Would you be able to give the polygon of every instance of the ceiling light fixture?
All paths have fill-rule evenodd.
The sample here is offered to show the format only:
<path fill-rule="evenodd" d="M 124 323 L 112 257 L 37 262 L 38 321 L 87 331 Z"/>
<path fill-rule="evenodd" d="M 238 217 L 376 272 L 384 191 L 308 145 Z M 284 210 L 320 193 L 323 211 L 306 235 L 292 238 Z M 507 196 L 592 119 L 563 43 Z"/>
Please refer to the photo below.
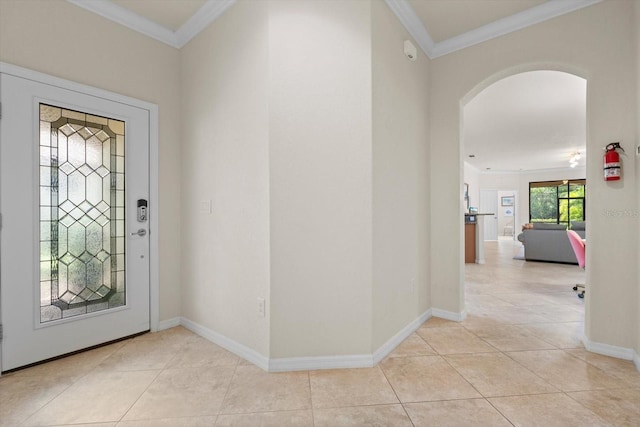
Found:
<path fill-rule="evenodd" d="M 581 156 L 580 152 L 576 152 L 575 154 L 574 152 L 570 158 L 570 166 L 571 168 L 575 168 L 578 164 L 578 162 L 581 158 Z"/>

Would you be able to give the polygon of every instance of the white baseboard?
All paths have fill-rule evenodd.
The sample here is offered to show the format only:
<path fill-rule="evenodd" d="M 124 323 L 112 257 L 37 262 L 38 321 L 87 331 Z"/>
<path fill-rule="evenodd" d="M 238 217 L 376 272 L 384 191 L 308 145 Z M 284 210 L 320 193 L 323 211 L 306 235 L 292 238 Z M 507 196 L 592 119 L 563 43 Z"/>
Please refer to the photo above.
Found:
<path fill-rule="evenodd" d="M 157 331 L 160 331 L 168 329 L 182 325 L 181 324 L 181 322 L 180 317 L 175 317 L 173 318 L 159 321 L 157 327 Z"/>
<path fill-rule="evenodd" d="M 373 353 L 373 363 L 374 365 L 378 363 L 394 350 L 397 346 L 414 332 L 427 320 L 432 316 L 432 309 L 428 309 L 428 310 L 411 322 L 401 330 Z"/>
<path fill-rule="evenodd" d="M 440 309 L 432 308 L 431 311 L 433 317 L 443 318 L 444 319 L 459 322 L 463 321 L 467 316 L 466 309 L 458 313 Z"/>
<path fill-rule="evenodd" d="M 441 317 L 449 320 L 460 321 L 466 317 L 466 312 L 456 313 L 435 309 L 429 309 L 407 325 L 372 354 L 346 355 L 307 357 L 279 358 L 270 359 L 243 345 L 223 335 L 205 327 L 184 317 L 172 319 L 160 322 L 159 330 L 181 325 L 200 336 L 220 346 L 269 372 L 280 372 L 310 370 L 357 368 L 373 367 L 396 348 L 399 344 L 416 330 L 427 320 L 432 316 Z"/>
<path fill-rule="evenodd" d="M 590 341 L 585 335 L 583 338 L 583 343 L 586 349 L 591 352 L 626 360 L 634 360 L 638 358 L 637 353 L 633 349 L 615 346 L 607 344 L 599 343 Z M 638 367 L 638 363 L 636 363 L 636 367 Z"/>
<path fill-rule="evenodd" d="M 282 372 L 308 370 L 339 369 L 352 368 L 365 368 L 374 366 L 372 356 L 367 354 L 360 355 L 325 356 L 313 357 L 278 358 L 269 360 L 269 372 Z"/>
<path fill-rule="evenodd" d="M 640 355 L 636 352 L 634 352 L 633 362 L 634 362 L 636 368 L 640 373 Z"/>
<path fill-rule="evenodd" d="M 250 362 L 267 371 L 269 367 L 269 359 L 254 350 L 227 337 L 221 334 L 196 323 L 183 317 L 180 320 L 180 324 L 191 331 L 237 355 Z"/>

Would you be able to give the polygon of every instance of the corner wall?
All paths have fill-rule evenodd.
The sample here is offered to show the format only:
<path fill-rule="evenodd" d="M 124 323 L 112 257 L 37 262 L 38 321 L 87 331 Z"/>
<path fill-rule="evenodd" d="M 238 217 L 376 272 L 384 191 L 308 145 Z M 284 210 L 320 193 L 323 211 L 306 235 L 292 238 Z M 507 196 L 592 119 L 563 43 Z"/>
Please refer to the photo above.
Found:
<path fill-rule="evenodd" d="M 235 5 L 182 49 L 182 193 L 183 214 L 181 227 L 182 235 L 182 316 L 199 326 L 230 339 L 264 356 L 269 354 L 269 174 L 269 117 L 267 68 L 268 64 L 268 3 L 261 1 L 242 1 Z M 264 298 L 267 305 L 266 317 L 258 315 L 258 298 Z"/>
<path fill-rule="evenodd" d="M 432 279 L 434 307 L 457 311 L 463 310 L 463 282 L 461 254 L 449 248 L 434 249 L 434 245 L 451 238 L 457 239 L 462 248 L 458 195 L 461 185 L 460 102 L 471 93 L 507 75 L 534 69 L 560 69 L 587 78 L 588 163 L 587 168 L 590 202 L 586 207 L 589 220 L 587 261 L 588 305 L 585 334 L 591 342 L 629 349 L 637 342 L 636 314 L 638 307 L 637 290 L 637 234 L 628 231 L 638 229 L 638 219 L 617 213 L 633 211 L 638 205 L 638 187 L 634 178 L 636 165 L 633 161 L 624 166 L 627 179 L 615 184 L 607 184 L 602 180 L 601 163 L 602 147 L 612 141 L 633 141 L 637 132 L 636 91 L 635 59 L 634 32 L 634 2 L 607 1 L 536 25 L 448 55 L 432 61 L 431 102 L 431 156 L 432 178 L 439 177 L 439 184 L 432 186 Z"/>
<path fill-rule="evenodd" d="M 376 350 L 430 308 L 429 267 L 429 205 L 428 88 L 429 58 L 420 50 L 416 61 L 410 61 L 403 53 L 403 40 L 410 40 L 417 45 L 384 2 L 374 0 L 372 17 L 373 123 L 373 332 L 372 351 Z"/>
<path fill-rule="evenodd" d="M 364 1 L 316 2 L 283 0 L 269 2 L 269 126 L 271 249 L 271 358 L 362 355 L 371 353 L 371 269 L 372 222 L 371 71 L 371 2 Z"/>
<path fill-rule="evenodd" d="M 180 199 L 180 54 L 177 50 L 62 0 L 4 1 L 0 2 L 0 61 L 5 62 L 76 82 L 136 98 L 159 105 L 159 254 L 160 300 L 159 315 L 160 321 L 175 318 L 180 315 L 180 225 L 181 220 Z M 156 215 L 151 211 L 152 218 Z"/>

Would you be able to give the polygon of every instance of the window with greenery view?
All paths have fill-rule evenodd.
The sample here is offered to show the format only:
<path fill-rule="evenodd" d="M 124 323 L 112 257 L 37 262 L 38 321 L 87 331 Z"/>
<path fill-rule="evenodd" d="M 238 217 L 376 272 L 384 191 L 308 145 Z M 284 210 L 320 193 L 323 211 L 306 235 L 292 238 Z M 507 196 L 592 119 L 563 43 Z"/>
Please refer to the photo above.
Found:
<path fill-rule="evenodd" d="M 586 180 L 582 180 L 572 180 L 556 181 L 534 182 L 529 182 L 529 204 L 530 222 L 540 222 L 562 224 L 568 225 L 572 221 L 585 221 L 585 200 Z"/>

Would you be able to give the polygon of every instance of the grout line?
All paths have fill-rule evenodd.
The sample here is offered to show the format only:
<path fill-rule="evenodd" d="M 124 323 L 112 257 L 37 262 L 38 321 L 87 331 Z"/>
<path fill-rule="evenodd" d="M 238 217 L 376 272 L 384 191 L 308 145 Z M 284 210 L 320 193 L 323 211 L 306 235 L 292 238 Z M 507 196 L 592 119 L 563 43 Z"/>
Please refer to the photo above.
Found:
<path fill-rule="evenodd" d="M 394 393 L 398 402 L 401 406 L 405 414 L 411 423 L 413 427 L 416 427 L 414 422 L 413 421 L 399 396 L 397 392 L 393 386 L 387 375 L 382 367 L 378 367 L 378 368 L 385 378 L 386 381 L 389 386 Z"/>

